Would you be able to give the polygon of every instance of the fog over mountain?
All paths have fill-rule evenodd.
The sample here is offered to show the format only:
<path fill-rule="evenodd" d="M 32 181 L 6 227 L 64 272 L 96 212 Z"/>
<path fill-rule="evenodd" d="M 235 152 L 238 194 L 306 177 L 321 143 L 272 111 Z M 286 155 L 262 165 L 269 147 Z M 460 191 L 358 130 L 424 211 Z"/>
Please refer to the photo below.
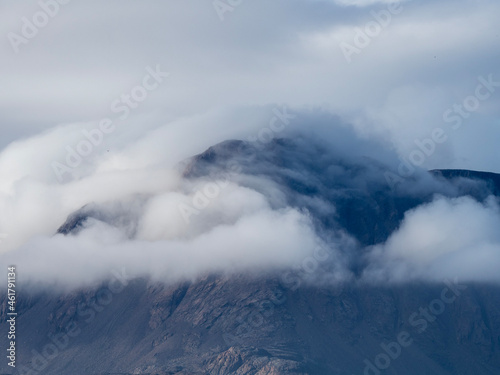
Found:
<path fill-rule="evenodd" d="M 482 181 L 452 184 L 419 168 L 406 177 L 399 174 L 401 159 L 380 140 L 363 138 L 339 119 L 320 112 L 293 112 L 281 109 L 288 117 L 277 132 L 262 133 L 260 129 L 250 141 L 226 141 L 193 159 L 177 160 L 168 152 L 178 140 L 168 124 L 138 139 L 121 140 L 118 146 L 98 150 L 88 159 L 83 159 L 77 177 L 66 171 L 61 184 L 51 153 L 41 152 L 51 144 L 64 144 L 64 128 L 55 129 L 40 136 L 13 144 L 0 155 L 0 164 L 3 168 L 1 223 L 9 235 L 3 246 L 3 263 L 17 265 L 24 270 L 26 281 L 77 287 L 105 280 L 113 269 L 125 267 L 132 276 L 149 276 L 156 280 L 175 282 L 195 279 L 214 272 L 237 273 L 248 271 L 255 273 L 290 268 L 310 256 L 319 247 L 331 254 L 331 268 L 325 277 L 334 280 L 382 281 L 437 280 L 454 277 L 472 281 L 499 281 L 497 269 L 500 259 L 498 226 L 500 215 L 497 200 Z M 391 228 L 391 237 L 371 236 L 344 225 L 342 206 L 352 199 L 351 215 L 368 203 L 380 215 L 381 196 L 424 200 L 408 208 L 398 228 Z M 44 169 L 29 163 L 24 171 L 7 169 L 12 159 L 27 152 L 37 156 L 37 163 L 53 167 Z M 475 190 L 476 199 L 463 195 Z M 185 134 L 181 144 L 190 146 Z M 254 109 L 254 117 L 264 116 Z M 66 229 L 60 228 L 67 219 Z"/>
<path fill-rule="evenodd" d="M 389 366 L 389 373 L 494 374 L 500 364 L 498 310 L 498 198 L 500 175 L 463 170 L 417 171 L 403 178 L 398 172 L 401 166 L 380 143 L 359 138 L 352 129 L 327 116 L 328 129 L 318 128 L 318 132 L 282 132 L 279 137 L 251 141 L 229 140 L 218 144 L 173 166 L 104 171 L 94 164 L 87 176 L 58 185 L 47 176 L 46 189 L 58 186 L 60 203 L 77 192 L 93 200 L 72 211 L 44 234 L 18 236 L 19 246 L 1 255 L 4 264 L 15 264 L 20 271 L 19 324 L 19 373 L 76 374 L 120 373 L 161 374 L 376 374 Z M 117 184 L 96 194 L 110 176 L 125 175 L 128 179 Z M 165 177 L 145 190 L 133 183 L 139 176 L 153 182 L 156 175 Z M 297 113 L 296 119 L 321 124 L 321 116 Z M 385 163 L 371 157 L 371 151 L 387 157 Z M 61 215 L 52 208 L 47 217 Z M 0 319 L 7 320 L 6 310 L 1 310 Z M 366 150 L 361 156 L 350 149 Z"/>

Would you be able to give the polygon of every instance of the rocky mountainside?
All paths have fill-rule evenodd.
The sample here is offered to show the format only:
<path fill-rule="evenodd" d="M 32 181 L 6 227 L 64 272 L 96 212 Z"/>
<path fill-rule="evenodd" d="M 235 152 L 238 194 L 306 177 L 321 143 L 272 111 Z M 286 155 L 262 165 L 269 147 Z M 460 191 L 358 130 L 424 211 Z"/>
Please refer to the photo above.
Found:
<path fill-rule="evenodd" d="M 500 370 L 500 286 L 480 284 L 463 284 L 450 280 L 432 284 L 368 285 L 363 283 L 318 281 L 314 276 L 327 270 L 320 264 L 310 268 L 303 266 L 290 271 L 239 276 L 215 274 L 173 285 L 164 285 L 142 278 L 129 280 L 125 270 L 118 270 L 108 282 L 93 288 L 66 293 L 46 289 L 20 288 L 18 327 L 18 368 L 12 373 L 4 361 L 0 362 L 1 374 L 228 374 L 316 374 L 341 375 L 364 374 L 406 374 L 413 375 L 498 374 Z M 236 141 L 222 143 L 193 158 L 183 166 L 185 179 L 200 179 L 238 169 L 237 183 L 265 192 L 266 187 L 239 176 L 260 176 L 272 181 L 284 194 L 288 204 L 310 213 L 318 233 L 327 237 L 333 228 L 349 234 L 361 244 L 356 250 L 385 241 L 400 224 L 406 211 L 432 199 L 435 193 L 451 197 L 469 195 L 480 201 L 500 191 L 500 176 L 483 172 L 445 170 L 430 172 L 422 184 L 409 177 L 408 184 L 415 184 L 415 189 L 390 189 L 383 176 L 384 166 L 367 159 L 359 164 L 326 155 L 321 148 L 280 139 L 262 147 Z M 91 218 L 125 228 L 130 236 L 134 236 L 134 224 L 125 211 L 110 217 L 101 206 L 90 203 L 69 217 L 58 232 L 65 235 L 73 235 Z M 362 253 L 349 253 L 349 266 L 356 275 L 364 269 Z M 1 338 L 6 336 L 6 298 L 1 296 Z M 334 212 L 322 209 L 322 201 L 335 208 Z"/>

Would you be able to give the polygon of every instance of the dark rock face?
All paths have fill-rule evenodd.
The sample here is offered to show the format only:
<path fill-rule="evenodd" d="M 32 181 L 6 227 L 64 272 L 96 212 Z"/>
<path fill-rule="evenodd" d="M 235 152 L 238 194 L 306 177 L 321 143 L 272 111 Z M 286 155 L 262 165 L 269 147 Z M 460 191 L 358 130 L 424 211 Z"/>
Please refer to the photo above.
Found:
<path fill-rule="evenodd" d="M 69 216 L 65 222 L 57 231 L 57 233 L 66 235 L 77 234 L 89 224 L 89 221 L 94 220 L 123 229 L 131 239 L 134 236 L 138 225 L 134 219 L 134 213 L 139 210 L 144 201 L 144 197 L 138 197 L 132 202 L 125 204 L 121 202 L 113 202 L 99 205 L 94 203 L 89 203 Z"/>
<path fill-rule="evenodd" d="M 46 347 L 71 324 L 75 324 L 77 335 L 69 338 L 67 344 L 41 373 L 52 374 L 96 374 L 106 370 L 111 373 L 164 374 L 363 374 L 367 360 L 373 363 L 384 350 L 381 346 L 396 342 L 403 331 L 412 342 L 393 360 L 386 374 L 497 374 L 500 367 L 500 288 L 481 285 L 470 285 L 439 315 L 421 331 L 422 325 L 411 325 L 410 317 L 422 308 L 428 309 L 432 301 L 439 299 L 445 285 L 404 286 L 395 288 L 359 287 L 349 286 L 330 288 L 301 287 L 294 291 L 286 288 L 277 279 L 261 279 L 209 277 L 190 284 L 171 286 L 155 285 L 143 280 L 135 280 L 119 293 L 114 294 L 111 302 L 105 306 L 100 299 L 100 289 L 63 296 L 47 294 L 23 298 L 20 305 L 18 353 L 20 363 L 27 365 L 35 358 L 32 351 L 51 353 Z M 0 317 L 3 322 L 7 318 L 3 311 Z"/>
<path fill-rule="evenodd" d="M 468 193 L 476 197 L 482 194 L 482 195 L 490 193 L 499 196 L 500 194 L 500 175 L 498 174 L 487 172 L 464 170 L 434 170 L 430 172 L 436 176 L 440 176 L 455 182 L 465 182 L 469 181 L 469 189 Z M 478 185 L 483 187 L 479 191 L 473 187 Z M 470 183 L 471 181 L 476 182 L 476 184 Z"/>
<path fill-rule="evenodd" d="M 31 374 L 236 374 L 240 375 L 303 374 L 347 375 L 358 374 L 440 374 L 498 374 L 500 370 L 500 286 L 470 284 L 464 287 L 442 284 L 403 285 L 388 287 L 353 284 L 310 284 L 299 275 L 291 283 L 286 273 L 277 275 L 227 277 L 222 275 L 210 275 L 195 281 L 169 285 L 159 285 L 144 279 L 131 280 L 121 288 L 112 288 L 106 283 L 99 288 L 62 295 L 52 292 L 20 292 L 18 325 L 19 335 L 18 346 L 19 364 L 32 370 Z M 353 236 L 364 246 L 383 242 L 399 225 L 406 211 L 432 199 L 434 193 L 452 197 L 468 194 L 481 201 L 491 194 L 499 194 L 500 175 L 468 171 L 432 171 L 431 183 L 409 193 L 390 189 L 383 177 L 384 168 L 367 160 L 363 166 L 329 156 L 321 147 L 283 140 L 276 140 L 265 146 L 254 146 L 244 142 L 232 141 L 215 146 L 190 161 L 183 174 L 187 178 L 198 178 L 228 171 L 236 165 L 243 175 L 261 176 L 275 184 L 284 194 L 289 205 L 309 211 L 314 219 L 318 232 L 327 235 L 332 228 L 343 230 Z M 130 229 L 130 237 L 134 234 L 134 222 L 128 218 L 129 208 L 111 210 L 91 205 L 72 215 L 58 231 L 63 234 L 75 233 L 91 219 Z M 55 342 L 59 344 L 58 353 L 52 359 L 42 359 L 51 350 L 46 348 Z M 265 192 L 265 185 L 251 185 L 253 180 L 242 178 L 237 182 Z M 1 296 L 0 322 L 6 322 L 6 298 Z M 352 269 L 363 268 L 359 254 L 352 254 Z M 4 360 L 0 365 L 0 373 L 10 373 Z M 7 325 L 1 324 L 0 333 L 4 338 Z M 323 207 L 335 207 L 333 212 Z M 443 292 L 448 302 L 443 303 Z"/>
<path fill-rule="evenodd" d="M 315 219 L 319 230 L 329 231 L 333 228 L 346 230 L 364 245 L 372 245 L 384 241 L 398 226 L 406 211 L 431 200 L 435 194 L 451 197 L 469 195 L 481 201 L 491 194 L 498 194 L 500 187 L 499 176 L 492 173 L 469 171 L 432 171 L 427 181 L 417 182 L 416 176 L 410 176 L 407 180 L 407 185 L 417 185 L 413 188 L 391 189 L 383 174 L 389 170 L 383 165 L 367 158 L 360 160 L 345 159 L 320 146 L 312 144 L 307 140 L 276 139 L 265 145 L 254 145 L 240 141 L 227 141 L 212 147 L 203 153 L 193 158 L 186 168 L 184 174 L 185 178 L 195 178 L 229 172 L 236 167 L 243 175 L 260 176 L 275 183 L 284 194 L 288 205 L 308 210 Z M 260 188 L 243 179 L 237 182 L 257 190 Z M 324 210 L 333 205 L 334 210 Z"/>

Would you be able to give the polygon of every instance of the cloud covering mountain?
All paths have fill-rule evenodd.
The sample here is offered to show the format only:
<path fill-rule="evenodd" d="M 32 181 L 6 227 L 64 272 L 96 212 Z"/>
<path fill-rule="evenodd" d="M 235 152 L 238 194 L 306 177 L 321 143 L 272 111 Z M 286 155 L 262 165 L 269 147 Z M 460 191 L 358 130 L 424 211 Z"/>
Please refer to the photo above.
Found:
<path fill-rule="evenodd" d="M 106 277 L 118 259 L 138 275 L 148 274 L 163 278 L 190 278 L 205 273 L 290 267 L 311 255 L 319 245 L 331 249 L 333 256 L 328 269 L 342 279 L 369 277 L 384 280 L 416 278 L 435 279 L 457 273 L 469 279 L 497 280 L 493 271 L 497 257 L 498 240 L 493 229 L 498 220 L 497 204 L 484 183 L 464 179 L 450 183 L 426 174 L 426 168 L 462 168 L 500 172 L 496 156 L 499 112 L 498 21 L 499 4 L 495 1 L 450 0 L 389 2 L 385 1 L 255 0 L 217 9 L 216 2 L 120 2 L 31 2 L 6 5 L 0 0 L 2 41 L 0 115 L 2 130 L 0 161 L 0 233 L 9 236 L 0 243 L 1 257 L 9 262 L 20 262 L 34 281 L 82 283 Z M 212 162 L 186 172 L 184 160 L 230 138 L 249 142 L 248 150 L 219 148 Z M 91 216 L 76 233 L 66 236 L 55 232 L 82 206 Z M 382 223 L 372 233 L 369 225 L 378 220 Z M 274 144 L 272 139 L 289 139 L 283 144 Z M 359 215 L 357 228 L 351 215 Z M 463 197 L 472 191 L 475 199 Z"/>
<path fill-rule="evenodd" d="M 34 138 L 12 144 L 0 155 L 2 231 L 9 234 L 2 244 L 2 262 L 16 264 L 31 282 L 69 287 L 93 284 L 109 277 L 113 269 L 125 268 L 130 275 L 169 282 L 195 279 L 210 273 L 258 273 L 297 268 L 320 251 L 329 254 L 315 282 L 436 280 L 457 276 L 476 281 L 500 281 L 495 271 L 500 259 L 499 240 L 496 230 L 500 217 L 497 199 L 492 194 L 494 190 L 483 181 L 462 179 L 452 182 L 431 175 L 417 166 L 411 175 L 400 176 L 401 158 L 388 148 L 384 140 L 367 139 L 336 117 L 324 112 L 302 112 L 284 108 L 246 109 L 248 140 L 224 142 L 193 158 L 180 159 L 184 152 L 193 152 L 198 146 L 232 130 L 233 114 L 216 115 L 221 131 L 211 136 L 193 138 L 190 134 L 201 134 L 212 117 L 183 121 L 191 130 L 180 130 L 177 122 L 153 129 L 141 137 L 127 133 L 112 139 L 109 151 L 99 146 L 61 181 L 51 166 L 56 159 L 64 162 L 64 152 L 54 153 L 53 145 L 78 141 L 73 131 L 60 127 Z M 282 115 L 283 126 L 256 126 L 265 114 L 274 119 Z M 21 164 L 24 169 L 12 169 L 12 160 L 29 154 L 37 162 Z M 171 152 L 178 143 L 185 145 L 183 152 Z"/>

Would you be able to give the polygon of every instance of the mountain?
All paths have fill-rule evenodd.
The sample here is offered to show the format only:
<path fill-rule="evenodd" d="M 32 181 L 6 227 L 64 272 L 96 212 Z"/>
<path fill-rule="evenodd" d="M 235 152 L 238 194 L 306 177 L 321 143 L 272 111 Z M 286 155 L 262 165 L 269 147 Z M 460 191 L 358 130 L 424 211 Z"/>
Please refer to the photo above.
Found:
<path fill-rule="evenodd" d="M 321 264 L 324 254 L 319 254 L 315 264 L 303 264 L 292 270 L 237 275 L 217 273 L 172 284 L 154 282 L 147 278 L 128 278 L 125 270 L 119 270 L 104 284 L 67 293 L 55 289 L 19 286 L 18 319 L 18 369 L 12 373 L 3 360 L 0 365 L 1 374 L 224 374 L 250 375 L 305 374 L 351 375 L 356 374 L 448 374 L 498 374 L 500 367 L 500 286 L 481 283 L 462 284 L 458 281 L 382 284 L 358 282 L 366 266 L 366 248 L 385 242 L 399 226 L 408 211 L 431 201 L 436 194 L 451 198 L 469 196 L 482 203 L 492 195 L 499 196 L 500 174 L 460 170 L 435 170 L 420 176 L 411 176 L 397 188 L 391 188 L 384 177 L 386 166 L 369 158 L 344 158 L 319 145 L 300 139 L 277 139 L 266 144 L 232 141 L 222 142 L 182 164 L 182 175 L 188 182 L 209 178 L 225 178 L 269 196 L 272 204 L 293 207 L 309 215 L 319 236 L 329 239 L 343 233 L 357 243 L 342 249 L 355 279 L 335 281 L 327 279 L 330 263 Z M 75 235 L 91 221 L 101 221 L 125 230 L 129 237 L 134 238 L 137 224 L 129 208 L 118 203 L 100 204 L 90 202 L 63 222 L 57 233 L 67 236 Z M 6 297 L 1 297 L 1 338 L 6 336 Z M 149 197 L 137 197 L 137 206 Z M 272 198 L 275 191 L 281 192 L 279 199 Z"/>

